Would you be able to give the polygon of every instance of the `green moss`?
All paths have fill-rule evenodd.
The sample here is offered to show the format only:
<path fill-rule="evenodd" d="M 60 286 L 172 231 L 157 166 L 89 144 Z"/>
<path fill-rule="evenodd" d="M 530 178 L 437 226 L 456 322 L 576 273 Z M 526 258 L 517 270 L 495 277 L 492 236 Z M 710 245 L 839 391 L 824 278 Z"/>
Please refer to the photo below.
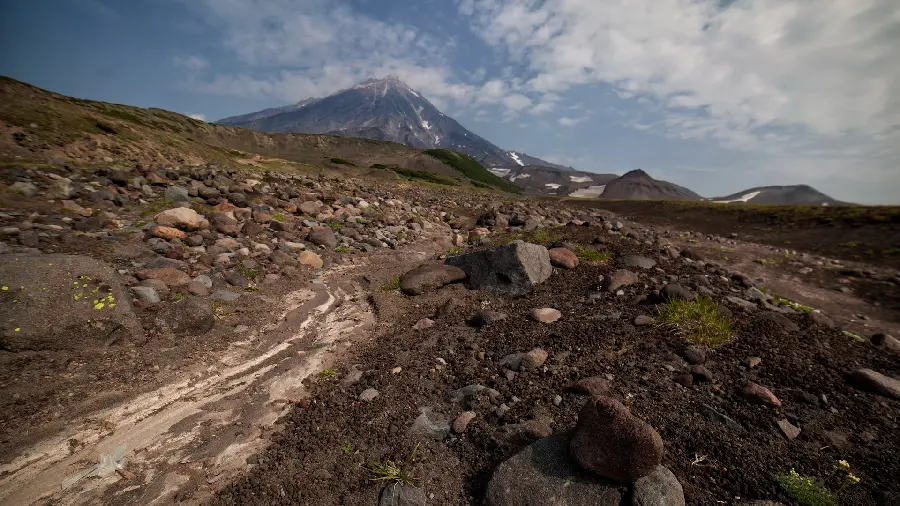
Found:
<path fill-rule="evenodd" d="M 334 249 L 335 252 L 344 254 L 349 253 L 352 251 L 348 248 L 343 246 L 341 246 Z"/>
<path fill-rule="evenodd" d="M 380 287 L 382 291 L 391 291 L 400 290 L 401 283 L 399 278 L 395 278 Z"/>
<path fill-rule="evenodd" d="M 457 186 L 457 183 L 428 172 L 398 167 L 393 167 L 388 169 L 410 180 L 417 180 L 448 186 Z"/>
<path fill-rule="evenodd" d="M 333 157 L 328 160 L 333 164 L 351 166 L 356 166 L 356 164 L 350 161 L 341 158 Z"/>
<path fill-rule="evenodd" d="M 567 235 L 563 233 L 556 233 L 544 228 L 538 228 L 530 233 L 530 242 L 545 245 L 555 242 L 563 241 L 567 239 Z"/>
<path fill-rule="evenodd" d="M 611 259 L 611 255 L 605 251 L 601 251 L 591 248 L 581 248 L 577 253 L 578 257 L 585 261 L 598 262 L 607 262 Z"/>
<path fill-rule="evenodd" d="M 660 311 L 658 320 L 665 324 L 673 326 L 681 331 L 684 338 L 696 344 L 714 348 L 731 341 L 732 337 L 730 321 L 720 311 L 718 304 L 708 297 L 699 297 L 693 300 L 689 300 L 678 298 L 669 299 Z"/>
<path fill-rule="evenodd" d="M 837 501 L 830 491 L 817 479 L 800 475 L 792 468 L 789 474 L 778 476 L 777 481 L 779 486 L 798 503 L 803 506 L 837 506 Z"/>
<path fill-rule="evenodd" d="M 325 369 L 319 373 L 320 376 L 324 378 L 331 378 L 337 376 L 338 372 L 332 369 Z"/>
<path fill-rule="evenodd" d="M 284 222 L 287 218 L 281 213 L 275 213 L 272 217 L 273 220 L 280 222 Z"/>

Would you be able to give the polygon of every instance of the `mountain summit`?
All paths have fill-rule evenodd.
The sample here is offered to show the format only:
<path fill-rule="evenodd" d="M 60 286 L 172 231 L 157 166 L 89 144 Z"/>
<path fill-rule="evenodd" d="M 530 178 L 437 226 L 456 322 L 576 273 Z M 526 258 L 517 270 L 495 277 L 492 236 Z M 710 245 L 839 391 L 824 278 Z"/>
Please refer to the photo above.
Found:
<path fill-rule="evenodd" d="M 223 119 L 216 123 L 270 132 L 316 133 L 360 137 L 397 142 L 416 148 L 446 148 L 465 153 L 490 168 L 513 168 L 528 165 L 538 165 L 565 170 L 571 169 L 516 152 L 504 150 L 460 125 L 457 121 L 441 112 L 422 95 L 393 75 L 382 79 L 371 79 L 323 98 L 312 98 L 290 105 Z"/>

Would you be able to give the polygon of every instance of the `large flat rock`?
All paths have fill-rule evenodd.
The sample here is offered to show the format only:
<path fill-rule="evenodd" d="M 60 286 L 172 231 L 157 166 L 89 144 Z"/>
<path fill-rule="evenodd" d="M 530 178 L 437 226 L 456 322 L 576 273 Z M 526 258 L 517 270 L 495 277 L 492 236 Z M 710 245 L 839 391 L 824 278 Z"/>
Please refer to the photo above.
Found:
<path fill-rule="evenodd" d="M 523 295 L 531 292 L 534 286 L 543 282 L 553 273 L 548 250 L 543 246 L 516 240 L 506 245 L 448 258 L 446 264 L 461 268 L 466 273 L 466 283 L 469 288 L 507 295 Z"/>
<path fill-rule="evenodd" d="M 579 469 L 568 454 L 572 431 L 565 431 L 540 439 L 497 467 L 488 486 L 485 502 L 487 506 L 619 506 L 623 496 L 615 483 Z"/>
<path fill-rule="evenodd" d="M 104 262 L 84 256 L 66 255 L 30 255 L 12 254 L 0 256 L 0 348 L 11 351 L 66 350 L 93 348 L 122 337 L 122 333 L 131 338 L 143 338 L 143 331 L 134 313 L 130 296 L 114 269 Z"/>

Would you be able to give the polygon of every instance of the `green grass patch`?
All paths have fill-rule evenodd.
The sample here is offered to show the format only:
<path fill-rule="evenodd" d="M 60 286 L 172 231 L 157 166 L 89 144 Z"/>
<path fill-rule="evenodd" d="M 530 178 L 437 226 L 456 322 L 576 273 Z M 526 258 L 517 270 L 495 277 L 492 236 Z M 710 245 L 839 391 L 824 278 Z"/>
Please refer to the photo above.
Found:
<path fill-rule="evenodd" d="M 831 492 L 826 488 L 822 482 L 814 478 L 800 475 L 793 468 L 788 475 L 781 475 L 777 477 L 777 482 L 780 487 L 798 503 L 803 506 L 837 506 L 837 501 Z"/>
<path fill-rule="evenodd" d="M 356 167 L 356 164 L 350 161 L 341 158 L 333 157 L 329 160 L 331 164 L 341 165 L 352 166 Z"/>
<path fill-rule="evenodd" d="M 773 295 L 772 303 L 777 306 L 787 306 L 799 311 L 808 312 L 812 311 L 812 308 L 807 306 L 802 305 L 775 295 Z"/>
<path fill-rule="evenodd" d="M 546 245 L 555 242 L 563 241 L 567 239 L 567 235 L 563 233 L 557 233 L 544 228 L 537 228 L 529 234 L 529 241 L 538 244 Z"/>
<path fill-rule="evenodd" d="M 660 322 L 673 326 L 681 332 L 684 338 L 696 344 L 714 348 L 731 341 L 731 324 L 727 317 L 721 314 L 718 304 L 708 297 L 699 297 L 693 300 L 688 300 L 677 298 L 670 299 L 660 311 L 658 318 Z"/>
<path fill-rule="evenodd" d="M 399 278 L 395 278 L 381 286 L 381 291 L 389 291 L 400 290 L 401 283 Z"/>
<path fill-rule="evenodd" d="M 335 252 L 345 254 L 349 253 L 352 251 L 347 247 L 343 246 L 339 246 L 334 249 Z"/>
<path fill-rule="evenodd" d="M 386 460 L 382 463 L 374 462 L 365 467 L 368 471 L 375 475 L 371 481 L 392 481 L 397 483 L 406 484 L 413 486 L 417 486 L 417 480 L 412 474 L 412 463 L 420 444 L 416 444 L 412 451 L 405 461 L 395 462 L 391 460 Z"/>
<path fill-rule="evenodd" d="M 140 125 L 145 125 L 145 122 L 141 118 L 134 114 L 130 112 L 118 109 L 106 108 L 100 111 L 103 114 L 110 117 L 126 121 Z"/>
<path fill-rule="evenodd" d="M 595 249 L 589 248 L 582 248 L 577 252 L 577 256 L 581 259 L 585 261 L 596 262 L 607 262 L 611 259 L 611 255 L 606 251 L 600 251 Z"/>
<path fill-rule="evenodd" d="M 852 332 L 845 330 L 841 332 L 843 333 L 842 334 L 848 337 L 857 342 L 865 342 L 866 340 L 862 337 Z"/>
<path fill-rule="evenodd" d="M 458 171 L 475 184 L 481 183 L 490 187 L 497 188 L 511 193 L 522 194 L 524 189 L 492 173 L 474 159 L 464 154 L 458 153 L 454 151 L 445 149 L 431 149 L 424 153 L 442 162 Z"/>
<path fill-rule="evenodd" d="M 338 375 L 337 371 L 336 371 L 332 369 L 323 369 L 318 375 L 324 378 L 330 378 L 334 377 Z"/>
<path fill-rule="evenodd" d="M 279 222 L 283 222 L 287 220 L 284 214 L 280 213 L 274 213 L 276 214 L 272 215 L 272 219 Z"/>
<path fill-rule="evenodd" d="M 173 205 L 175 201 L 167 200 L 162 200 L 162 201 L 151 203 L 147 205 L 144 209 L 139 212 L 139 217 L 146 217 L 153 214 L 156 214 Z"/>
<path fill-rule="evenodd" d="M 417 180 L 448 186 L 457 186 L 457 183 L 428 172 L 398 167 L 393 167 L 388 169 L 410 180 Z"/>

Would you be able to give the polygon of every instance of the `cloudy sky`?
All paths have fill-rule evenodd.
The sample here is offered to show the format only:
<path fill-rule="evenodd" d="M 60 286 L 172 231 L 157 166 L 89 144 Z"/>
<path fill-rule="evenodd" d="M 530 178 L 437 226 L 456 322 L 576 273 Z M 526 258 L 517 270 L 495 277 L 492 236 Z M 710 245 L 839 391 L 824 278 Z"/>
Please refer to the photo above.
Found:
<path fill-rule="evenodd" d="M 709 196 L 725 195 L 758 185 L 807 183 L 839 199 L 868 203 L 900 203 L 900 3 L 896 0 L 128 0 L 32 0 L 7 4 L 0 22 L 0 73 L 65 94 L 148 107 L 159 107 L 212 120 L 331 93 L 367 78 L 396 74 L 469 129 L 501 146 L 590 171 L 622 173 L 636 167 Z"/>

